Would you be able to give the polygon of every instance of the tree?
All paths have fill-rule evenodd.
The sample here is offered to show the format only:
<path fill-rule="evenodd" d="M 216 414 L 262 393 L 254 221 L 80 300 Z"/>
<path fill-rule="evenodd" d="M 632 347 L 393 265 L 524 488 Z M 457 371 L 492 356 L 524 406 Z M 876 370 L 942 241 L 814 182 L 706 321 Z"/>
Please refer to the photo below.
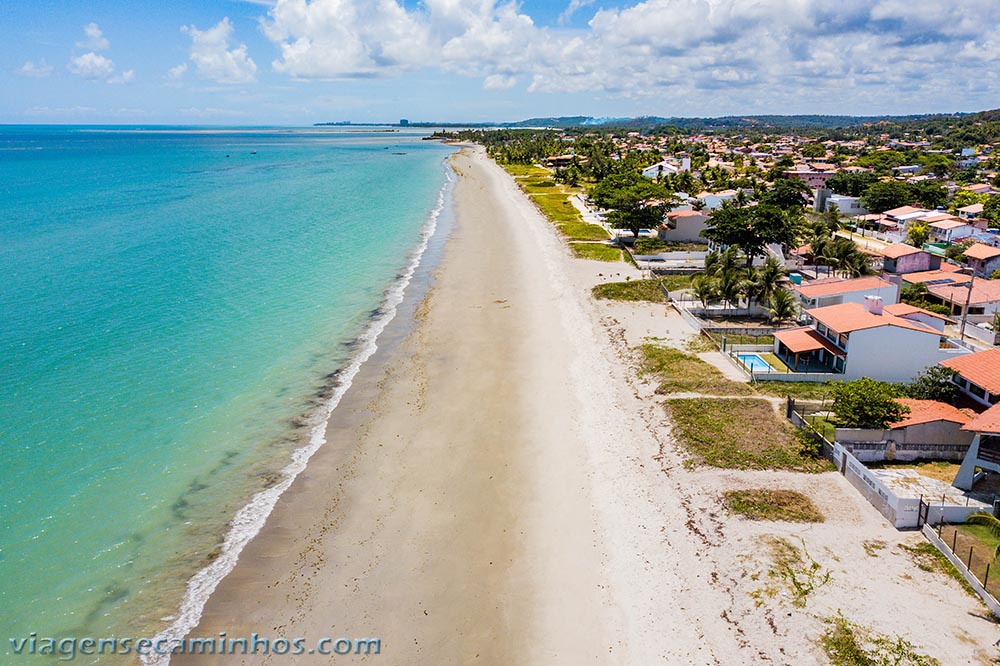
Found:
<path fill-rule="evenodd" d="M 812 158 L 824 158 L 827 152 L 826 147 L 821 143 L 810 143 L 801 147 L 800 152 L 803 157 Z"/>
<path fill-rule="evenodd" d="M 710 227 L 702 234 L 708 239 L 719 244 L 738 247 L 746 256 L 746 266 L 752 265 L 753 258 L 764 253 L 765 247 L 770 243 L 789 245 L 794 242 L 796 234 L 796 221 L 792 219 L 779 208 L 772 205 L 761 204 L 757 206 L 742 208 L 731 206 L 725 206 L 713 212 L 708 223 Z"/>
<path fill-rule="evenodd" d="M 809 188 L 805 183 L 797 178 L 783 178 L 776 181 L 773 187 L 764 193 L 760 199 L 760 203 L 786 210 L 802 210 L 808 202 Z"/>
<path fill-rule="evenodd" d="M 990 227 L 995 228 L 1000 227 L 1000 196 L 991 196 L 984 204 L 983 216 L 987 219 Z"/>
<path fill-rule="evenodd" d="M 692 292 L 698 299 L 701 303 L 703 308 L 707 309 L 710 305 L 718 300 L 719 294 L 719 289 L 718 280 L 712 277 L 705 275 L 698 275 L 692 281 Z"/>
<path fill-rule="evenodd" d="M 854 172 L 842 172 L 837 173 L 826 181 L 826 187 L 836 193 L 854 197 L 860 197 L 866 188 L 878 181 L 878 177 L 874 173 L 866 171 Z"/>
<path fill-rule="evenodd" d="M 769 304 L 773 296 L 781 290 L 780 284 L 787 274 L 787 270 L 776 257 L 768 257 L 757 273 L 758 297 L 762 303 Z"/>
<path fill-rule="evenodd" d="M 833 234 L 840 230 L 841 226 L 840 217 L 840 210 L 838 204 L 829 204 L 826 210 L 823 214 L 823 220 L 829 233 Z"/>
<path fill-rule="evenodd" d="M 879 213 L 912 203 L 914 198 L 912 189 L 907 183 L 893 180 L 876 182 L 868 186 L 861 195 L 861 203 L 868 210 L 875 213 Z"/>
<path fill-rule="evenodd" d="M 609 223 L 612 227 L 631 230 L 637 239 L 642 228 L 658 228 L 672 202 L 673 194 L 663 186 L 634 173 L 610 175 L 596 185 L 591 192 L 591 197 L 597 205 L 610 211 L 607 217 Z"/>
<path fill-rule="evenodd" d="M 794 319 L 798 314 L 798 304 L 794 295 L 790 291 L 780 288 L 773 293 L 769 300 L 768 311 L 771 321 L 775 323 L 779 323 Z"/>
<path fill-rule="evenodd" d="M 893 423 L 899 422 L 903 416 L 909 413 L 910 409 L 896 401 L 902 392 L 897 385 L 877 381 L 866 377 L 854 381 L 831 385 L 834 398 L 832 407 L 838 426 L 849 428 L 884 429 Z"/>
<path fill-rule="evenodd" d="M 958 396 L 959 389 L 951 380 L 953 371 L 941 366 L 931 366 L 915 378 L 905 390 L 907 397 L 926 400 L 935 400 L 950 403 Z"/>
<path fill-rule="evenodd" d="M 913 193 L 912 200 L 918 201 L 924 206 L 928 208 L 934 208 L 943 207 L 947 200 L 948 196 L 948 192 L 944 185 L 937 181 L 922 181 L 909 186 Z"/>
<path fill-rule="evenodd" d="M 914 247 L 919 248 L 930 239 L 930 233 L 928 224 L 914 222 L 910 227 L 907 233 L 907 242 Z"/>

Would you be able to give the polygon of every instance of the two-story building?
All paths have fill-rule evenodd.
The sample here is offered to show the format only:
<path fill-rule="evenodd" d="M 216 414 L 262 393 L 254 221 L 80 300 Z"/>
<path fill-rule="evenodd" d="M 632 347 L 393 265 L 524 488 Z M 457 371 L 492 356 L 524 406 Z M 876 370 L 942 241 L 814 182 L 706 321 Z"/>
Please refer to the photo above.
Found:
<path fill-rule="evenodd" d="M 1000 403 L 1000 349 L 989 349 L 964 356 L 947 360 L 940 363 L 943 367 L 947 368 L 953 372 L 952 380 L 960 389 L 964 395 L 973 401 L 984 406 L 991 406 Z"/>
<path fill-rule="evenodd" d="M 689 210 L 677 210 L 667 213 L 665 221 L 661 225 L 658 231 L 658 239 L 669 242 L 707 242 L 702 234 L 706 230 L 708 225 L 709 215 L 701 211 Z"/>
<path fill-rule="evenodd" d="M 947 338 L 944 332 L 945 318 L 912 306 L 894 310 L 884 305 L 878 296 L 868 296 L 864 305 L 852 302 L 811 309 L 804 312 L 812 322 L 809 326 L 774 333 L 774 352 L 792 371 L 814 373 L 804 378 L 820 382 L 823 373 L 832 373 L 847 381 L 866 377 L 889 382 L 906 382 L 912 380 L 927 368 L 960 355 L 968 354 L 971 350 Z"/>

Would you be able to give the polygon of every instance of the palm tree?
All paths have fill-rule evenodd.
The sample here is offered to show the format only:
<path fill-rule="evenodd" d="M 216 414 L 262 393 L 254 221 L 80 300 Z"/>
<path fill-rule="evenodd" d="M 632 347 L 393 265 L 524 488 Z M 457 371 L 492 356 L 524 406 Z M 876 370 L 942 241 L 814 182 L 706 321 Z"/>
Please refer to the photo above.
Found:
<path fill-rule="evenodd" d="M 1000 521 L 990 513 L 982 512 L 984 513 L 975 513 L 968 516 L 966 520 L 966 524 L 975 525 L 980 525 L 988 528 L 994 538 L 1000 539 Z M 994 553 L 994 559 L 1000 555 L 1000 545 L 998 545 Z"/>
<path fill-rule="evenodd" d="M 730 305 L 738 308 L 743 291 L 744 281 L 744 273 L 742 269 L 735 267 L 721 272 L 719 279 L 719 288 L 720 294 L 725 302 Z"/>
<path fill-rule="evenodd" d="M 798 305 L 794 296 L 789 290 L 779 288 L 772 296 L 769 303 L 768 311 L 772 322 L 780 323 L 786 321 L 794 319 L 798 314 Z"/>
<path fill-rule="evenodd" d="M 747 300 L 747 316 L 749 317 L 754 300 L 762 300 L 762 289 L 763 287 L 761 270 L 752 267 L 745 271 L 741 290 Z"/>
<path fill-rule="evenodd" d="M 709 306 L 717 300 L 719 296 L 719 285 L 717 279 L 704 275 L 698 275 L 692 281 L 692 292 L 698 299 L 701 303 L 703 308 L 707 310 Z"/>
<path fill-rule="evenodd" d="M 770 256 L 765 262 L 759 270 L 759 297 L 762 303 L 767 304 L 771 298 L 779 289 L 780 284 L 787 274 L 787 270 L 776 257 Z"/>

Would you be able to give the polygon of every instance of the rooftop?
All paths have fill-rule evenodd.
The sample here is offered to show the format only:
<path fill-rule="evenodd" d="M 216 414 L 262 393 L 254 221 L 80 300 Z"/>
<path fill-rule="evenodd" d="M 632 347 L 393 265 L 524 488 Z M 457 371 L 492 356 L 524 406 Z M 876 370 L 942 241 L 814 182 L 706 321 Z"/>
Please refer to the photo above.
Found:
<path fill-rule="evenodd" d="M 977 352 L 943 361 L 940 365 L 950 369 L 972 383 L 994 394 L 1000 394 L 1000 349 L 989 349 L 984 351 Z M 1000 424 L 1000 411 L 997 415 Z"/>
<path fill-rule="evenodd" d="M 854 331 L 875 328 L 883 326 L 892 326 L 940 336 L 940 332 L 927 324 L 894 315 L 885 311 L 880 315 L 869 312 L 863 305 L 856 303 L 843 303 L 840 304 L 806 310 L 807 314 L 836 332 L 842 334 L 850 333 Z"/>
<path fill-rule="evenodd" d="M 795 290 L 805 298 L 813 298 L 838 294 L 865 291 L 876 293 L 882 289 L 895 289 L 894 284 L 875 276 L 850 279 L 836 278 L 828 278 L 814 281 L 795 287 Z"/>
<path fill-rule="evenodd" d="M 890 428 L 894 429 L 940 421 L 947 421 L 964 425 L 973 419 L 970 415 L 949 404 L 933 400 L 923 400 L 899 398 L 898 403 L 909 408 L 910 412 L 903 417 L 899 422 L 891 424 Z"/>
<path fill-rule="evenodd" d="M 896 243 L 897 244 L 889 245 L 881 250 L 881 254 L 885 257 L 892 259 L 897 259 L 904 256 L 920 253 L 920 249 L 906 244 Z"/>
<path fill-rule="evenodd" d="M 982 243 L 977 243 L 964 250 L 965 257 L 980 260 L 985 260 L 1000 256 L 1000 248 L 996 248 Z"/>
<path fill-rule="evenodd" d="M 810 327 L 798 328 L 776 331 L 773 336 L 781 342 L 794 354 L 823 349 L 837 356 L 843 356 L 844 352 L 838 348 L 831 342 Z"/>

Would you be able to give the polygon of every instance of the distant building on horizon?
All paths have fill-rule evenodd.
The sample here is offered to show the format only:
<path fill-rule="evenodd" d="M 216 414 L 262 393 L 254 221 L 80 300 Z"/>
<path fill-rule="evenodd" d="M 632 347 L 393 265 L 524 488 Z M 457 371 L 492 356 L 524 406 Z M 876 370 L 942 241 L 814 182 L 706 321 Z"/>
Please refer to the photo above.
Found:
<path fill-rule="evenodd" d="M 410 120 L 403 118 L 405 119 L 400 119 L 399 124 L 399 125 L 404 127 L 409 125 Z"/>

